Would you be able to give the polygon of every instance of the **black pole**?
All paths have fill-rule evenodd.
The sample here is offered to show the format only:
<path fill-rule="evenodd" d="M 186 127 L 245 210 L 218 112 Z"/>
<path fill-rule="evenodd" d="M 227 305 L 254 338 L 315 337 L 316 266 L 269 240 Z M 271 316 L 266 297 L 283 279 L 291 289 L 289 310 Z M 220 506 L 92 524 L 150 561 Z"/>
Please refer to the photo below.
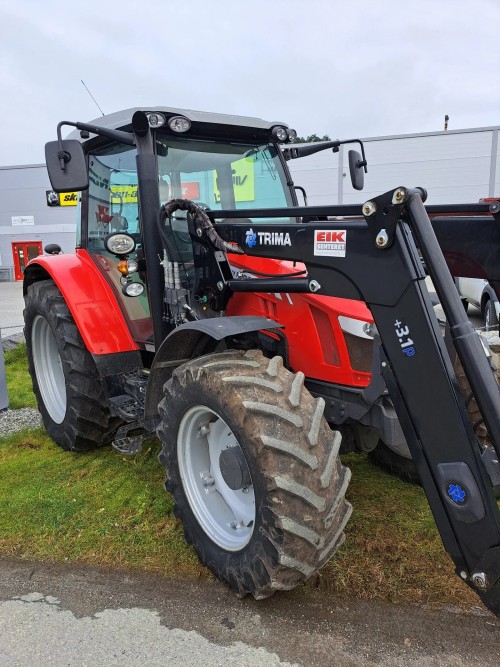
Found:
<path fill-rule="evenodd" d="M 136 159 L 139 185 L 139 205 L 144 254 L 146 258 L 148 294 L 154 333 L 154 342 L 157 350 L 167 333 L 164 318 L 164 276 L 161 264 L 162 245 L 157 226 L 156 219 L 160 204 L 157 170 L 157 162 L 151 133 L 146 115 L 139 111 L 134 114 L 132 121 L 133 128 L 136 139 L 137 155 Z"/>
<path fill-rule="evenodd" d="M 433 229 L 419 194 L 413 193 L 409 195 L 408 208 L 413 231 L 437 293 L 448 322 L 452 339 L 494 445 L 496 453 L 500 457 L 500 393 L 480 340 L 467 317 L 460 298 L 439 246 Z"/>

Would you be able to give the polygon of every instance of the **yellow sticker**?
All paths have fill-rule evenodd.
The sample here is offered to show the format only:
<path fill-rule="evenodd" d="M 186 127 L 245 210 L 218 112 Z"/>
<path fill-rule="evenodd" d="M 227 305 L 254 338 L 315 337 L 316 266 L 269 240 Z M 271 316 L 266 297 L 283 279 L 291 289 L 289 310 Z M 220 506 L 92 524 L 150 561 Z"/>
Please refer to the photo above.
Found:
<path fill-rule="evenodd" d="M 110 189 L 111 191 L 111 203 L 116 204 L 122 203 L 126 204 L 131 203 L 138 203 L 138 185 L 112 185 Z"/>
<path fill-rule="evenodd" d="M 59 193 L 59 202 L 61 206 L 76 206 L 78 203 L 78 192 L 70 192 L 66 193 Z"/>
<path fill-rule="evenodd" d="M 234 193 L 236 202 L 246 202 L 255 200 L 255 188 L 254 161 L 252 157 L 247 158 L 243 158 L 231 164 L 233 185 Z M 214 189 L 215 201 L 220 203 L 220 193 L 217 187 L 217 175 L 214 171 Z"/>

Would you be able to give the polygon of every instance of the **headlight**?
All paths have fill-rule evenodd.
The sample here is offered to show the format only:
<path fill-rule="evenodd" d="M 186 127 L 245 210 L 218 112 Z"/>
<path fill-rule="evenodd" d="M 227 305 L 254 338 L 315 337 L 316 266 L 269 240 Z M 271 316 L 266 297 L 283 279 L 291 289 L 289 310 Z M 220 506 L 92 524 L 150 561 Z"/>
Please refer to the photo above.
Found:
<path fill-rule="evenodd" d="M 177 133 L 183 133 L 189 130 L 191 126 L 190 120 L 185 117 L 181 116 L 174 116 L 169 119 L 168 124 L 171 130 Z"/>
<path fill-rule="evenodd" d="M 133 282 L 129 282 L 122 287 L 122 292 L 127 296 L 132 297 L 136 297 L 141 295 L 144 291 L 144 287 L 141 283 Z"/>
<path fill-rule="evenodd" d="M 343 332 L 351 366 L 353 370 L 361 372 L 368 373 L 372 370 L 374 336 L 377 332 L 375 325 L 367 321 L 343 316 L 339 316 L 338 321 Z"/>
<path fill-rule="evenodd" d="M 104 240 L 104 245 L 108 251 L 116 255 L 126 255 L 134 251 L 135 247 L 135 241 L 133 237 L 126 233 L 118 232 L 106 236 Z"/>
<path fill-rule="evenodd" d="M 297 134 L 296 130 L 292 129 L 288 129 L 288 137 L 289 141 L 293 143 L 297 138 Z"/>
<path fill-rule="evenodd" d="M 338 318 L 341 329 L 345 332 L 362 338 L 373 339 L 377 331 L 377 329 L 374 323 L 369 322 L 344 316 L 339 316 Z"/>

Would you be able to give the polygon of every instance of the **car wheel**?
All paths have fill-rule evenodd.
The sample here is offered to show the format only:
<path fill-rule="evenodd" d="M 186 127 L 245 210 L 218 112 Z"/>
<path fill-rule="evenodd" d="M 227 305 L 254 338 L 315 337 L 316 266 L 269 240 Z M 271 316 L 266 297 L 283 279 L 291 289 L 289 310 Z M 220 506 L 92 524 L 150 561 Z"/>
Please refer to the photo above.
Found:
<path fill-rule="evenodd" d="M 485 303 L 484 314 L 484 325 L 486 331 L 490 331 L 494 329 L 498 329 L 499 324 L 494 302 L 490 299 Z"/>

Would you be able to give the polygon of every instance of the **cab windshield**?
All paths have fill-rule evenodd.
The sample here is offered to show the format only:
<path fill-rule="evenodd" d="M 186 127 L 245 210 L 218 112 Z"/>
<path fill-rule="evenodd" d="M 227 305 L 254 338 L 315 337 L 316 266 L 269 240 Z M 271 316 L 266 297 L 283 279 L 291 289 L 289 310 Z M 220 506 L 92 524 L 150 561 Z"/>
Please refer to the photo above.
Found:
<path fill-rule="evenodd" d="M 271 144 L 261 145 L 180 138 L 160 134 L 157 139 L 157 148 L 161 204 L 173 198 L 189 199 L 207 208 L 214 210 L 228 209 L 277 208 L 292 206 L 292 201 L 284 170 L 275 146 Z M 255 219 L 256 224 L 264 219 Z"/>

